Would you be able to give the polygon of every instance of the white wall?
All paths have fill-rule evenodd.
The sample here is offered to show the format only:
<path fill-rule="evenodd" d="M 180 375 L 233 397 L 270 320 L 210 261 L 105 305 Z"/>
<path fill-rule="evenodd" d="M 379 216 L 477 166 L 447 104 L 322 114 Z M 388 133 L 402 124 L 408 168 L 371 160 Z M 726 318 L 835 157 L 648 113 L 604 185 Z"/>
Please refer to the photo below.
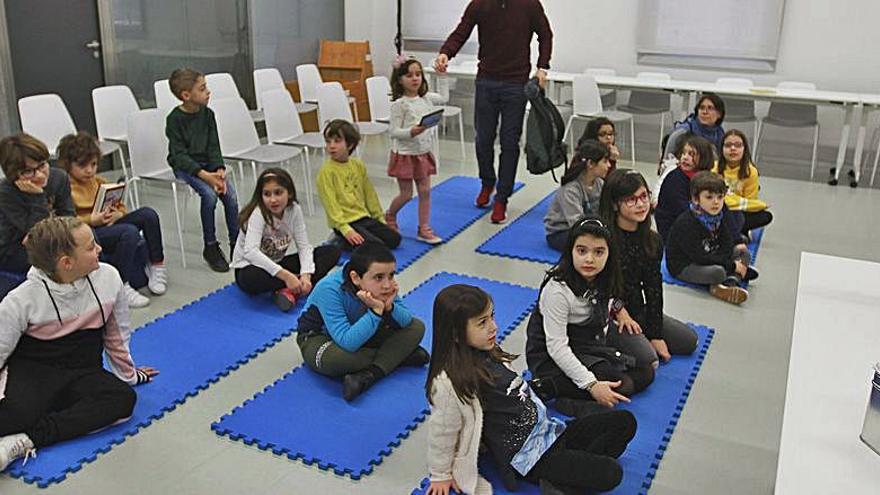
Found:
<path fill-rule="evenodd" d="M 880 93 L 880 28 L 880 3 L 875 0 L 787 0 L 785 8 L 776 73 L 746 75 L 762 85 L 772 85 L 783 80 L 814 81 L 820 89 Z M 630 75 L 640 70 L 659 70 L 653 66 L 639 66 L 636 61 L 637 0 L 586 1 L 582 0 L 542 0 L 555 35 L 551 67 L 561 71 L 579 71 L 588 66 L 610 67 L 625 75 Z M 346 40 L 370 40 L 376 74 L 387 72 L 394 50 L 392 41 L 396 30 L 396 0 L 345 0 Z M 843 118 L 840 109 L 821 108 L 822 144 L 836 147 Z M 715 71 L 690 70 L 669 68 L 673 77 L 698 80 L 712 80 L 726 74 Z M 773 140 L 810 141 L 810 132 L 773 129 Z"/>

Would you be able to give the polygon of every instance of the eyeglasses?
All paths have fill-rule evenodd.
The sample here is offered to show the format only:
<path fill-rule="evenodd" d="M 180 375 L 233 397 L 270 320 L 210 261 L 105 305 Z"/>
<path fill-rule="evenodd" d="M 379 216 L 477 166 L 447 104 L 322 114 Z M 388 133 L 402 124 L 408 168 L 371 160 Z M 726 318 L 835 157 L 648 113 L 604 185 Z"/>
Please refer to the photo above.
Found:
<path fill-rule="evenodd" d="M 646 191 L 641 194 L 637 195 L 630 196 L 623 198 L 622 202 L 628 207 L 633 207 L 640 203 L 649 204 L 650 200 L 650 194 Z"/>
<path fill-rule="evenodd" d="M 724 148 L 728 148 L 739 149 L 744 147 L 744 143 L 740 142 L 725 142 L 723 145 Z"/>
<path fill-rule="evenodd" d="M 40 162 L 36 167 L 31 168 L 27 167 L 19 173 L 19 177 L 29 179 L 34 177 L 37 171 L 43 172 L 47 169 L 49 165 L 48 161 L 44 161 Z"/>

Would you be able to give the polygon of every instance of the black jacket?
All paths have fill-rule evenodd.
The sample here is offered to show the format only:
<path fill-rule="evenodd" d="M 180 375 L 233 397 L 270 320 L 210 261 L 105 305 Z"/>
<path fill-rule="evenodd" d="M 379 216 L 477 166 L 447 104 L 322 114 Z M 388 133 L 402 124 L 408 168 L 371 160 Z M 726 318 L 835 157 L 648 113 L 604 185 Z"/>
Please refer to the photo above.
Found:
<path fill-rule="evenodd" d="M 677 276 L 688 264 L 705 265 L 719 265 L 724 267 L 729 274 L 734 272 L 733 250 L 734 244 L 727 225 L 728 217 L 723 215 L 721 225 L 717 232 L 711 233 L 696 217 L 689 209 L 682 213 L 675 221 L 671 227 L 666 245 L 666 253 L 667 267 L 672 275 Z"/>

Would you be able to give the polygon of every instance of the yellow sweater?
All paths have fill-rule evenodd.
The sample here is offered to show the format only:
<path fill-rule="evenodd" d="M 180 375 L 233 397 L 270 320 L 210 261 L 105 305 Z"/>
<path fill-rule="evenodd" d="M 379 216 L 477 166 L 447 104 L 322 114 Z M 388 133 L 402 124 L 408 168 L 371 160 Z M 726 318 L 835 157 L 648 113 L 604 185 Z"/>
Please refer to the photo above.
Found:
<path fill-rule="evenodd" d="M 345 235 L 352 231 L 350 223 L 364 218 L 371 217 L 385 224 L 384 213 L 377 194 L 367 175 L 366 167 L 360 159 L 350 158 L 346 163 L 340 163 L 330 159 L 326 160 L 319 172 L 317 178 L 318 193 L 325 210 L 329 226 Z"/>
<path fill-rule="evenodd" d="M 85 223 L 89 224 L 90 218 L 97 196 L 100 185 L 110 181 L 96 175 L 91 181 L 83 182 L 77 181 L 71 175 L 70 179 L 71 195 L 75 208 L 76 216 Z M 126 213 L 124 205 L 122 207 L 122 214 Z"/>
<path fill-rule="evenodd" d="M 767 206 L 766 202 L 758 199 L 759 183 L 759 176 L 758 171 L 754 164 L 749 163 L 749 170 L 750 172 L 748 177 L 744 179 L 739 179 L 739 167 L 734 168 L 728 167 L 725 168 L 722 175 L 728 187 L 725 202 L 729 209 L 733 211 L 755 212 L 765 210 Z M 718 173 L 718 165 L 716 164 L 714 172 Z"/>

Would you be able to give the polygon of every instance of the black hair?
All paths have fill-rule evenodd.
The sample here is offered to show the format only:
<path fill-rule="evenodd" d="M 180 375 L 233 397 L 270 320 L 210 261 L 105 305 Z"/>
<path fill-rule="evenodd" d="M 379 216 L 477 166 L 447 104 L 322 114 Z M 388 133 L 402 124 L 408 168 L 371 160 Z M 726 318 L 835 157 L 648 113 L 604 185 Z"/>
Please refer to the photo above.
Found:
<path fill-rule="evenodd" d="M 400 81 L 400 78 L 409 73 L 409 67 L 414 64 L 418 64 L 420 69 L 423 69 L 421 62 L 414 58 L 410 58 L 402 62 L 397 68 L 393 69 L 390 82 L 391 90 L 391 99 L 396 100 L 400 98 L 404 95 L 404 88 Z M 420 97 L 425 95 L 429 91 L 427 80 L 424 76 L 424 72 L 423 71 L 422 81 L 417 93 Z"/>
<path fill-rule="evenodd" d="M 709 92 L 702 93 L 698 99 L 694 108 L 694 117 L 698 116 L 701 103 L 705 100 L 710 100 L 719 114 L 719 117 L 714 126 L 721 126 L 724 120 L 726 111 L 724 102 L 720 96 L 715 93 Z"/>
<path fill-rule="evenodd" d="M 353 251 L 349 260 L 344 267 L 344 271 L 345 277 L 349 277 L 350 272 L 354 271 L 358 276 L 362 277 L 369 269 L 373 263 L 392 263 L 396 262 L 394 255 L 388 247 L 381 243 L 368 241 L 360 245 Z"/>
<path fill-rule="evenodd" d="M 722 148 L 724 147 L 724 143 L 728 137 L 735 136 L 739 137 L 742 141 L 743 145 L 743 154 L 739 163 L 738 178 L 743 179 L 748 178 L 750 174 L 750 169 L 752 164 L 752 158 L 748 141 L 744 133 L 737 129 L 731 129 L 724 134 L 722 141 Z M 724 156 L 723 149 L 721 155 L 719 158 L 719 172 L 722 174 L 729 164 Z"/>
<path fill-rule="evenodd" d="M 715 146 L 708 140 L 700 136 L 692 134 L 686 136 L 681 140 L 675 153 L 675 155 L 679 160 L 684 150 L 685 146 L 690 146 L 698 153 L 698 160 L 695 167 L 697 171 L 711 170 L 714 166 L 715 154 Z"/>
<path fill-rule="evenodd" d="M 562 252 L 560 258 L 555 266 L 548 270 L 542 283 L 541 288 L 551 279 L 565 283 L 574 294 L 580 297 L 587 293 L 591 289 L 598 289 L 603 296 L 621 298 L 623 294 L 623 282 L 617 253 L 610 230 L 603 221 L 596 216 L 590 215 L 581 219 L 569 229 L 566 247 Z M 578 238 L 587 235 L 605 240 L 608 246 L 608 257 L 604 268 L 592 283 L 584 279 L 575 269 L 572 252 Z"/>
<path fill-rule="evenodd" d="M 605 117 L 598 117 L 588 121 L 588 122 L 581 136 L 578 141 L 578 147 L 583 142 L 590 139 L 599 141 L 599 132 L 603 126 L 608 125 L 614 130 L 616 130 L 615 124 L 609 119 Z"/>
<path fill-rule="evenodd" d="M 603 159 L 610 159 L 610 149 L 596 140 L 588 139 L 579 144 L 570 164 L 561 179 L 561 184 L 564 185 L 578 178 L 588 167 L 588 162 L 592 162 L 596 164 Z"/>
<path fill-rule="evenodd" d="M 645 220 L 639 223 L 637 233 L 643 251 L 650 259 L 659 259 L 661 255 L 661 245 L 660 236 L 651 229 L 650 189 L 644 176 L 636 170 L 618 168 L 607 177 L 602 190 L 599 208 L 599 214 L 609 227 L 616 246 L 622 246 L 622 231 L 616 222 L 621 203 L 636 193 L 640 188 L 644 187 L 649 199 L 649 212 Z"/>

